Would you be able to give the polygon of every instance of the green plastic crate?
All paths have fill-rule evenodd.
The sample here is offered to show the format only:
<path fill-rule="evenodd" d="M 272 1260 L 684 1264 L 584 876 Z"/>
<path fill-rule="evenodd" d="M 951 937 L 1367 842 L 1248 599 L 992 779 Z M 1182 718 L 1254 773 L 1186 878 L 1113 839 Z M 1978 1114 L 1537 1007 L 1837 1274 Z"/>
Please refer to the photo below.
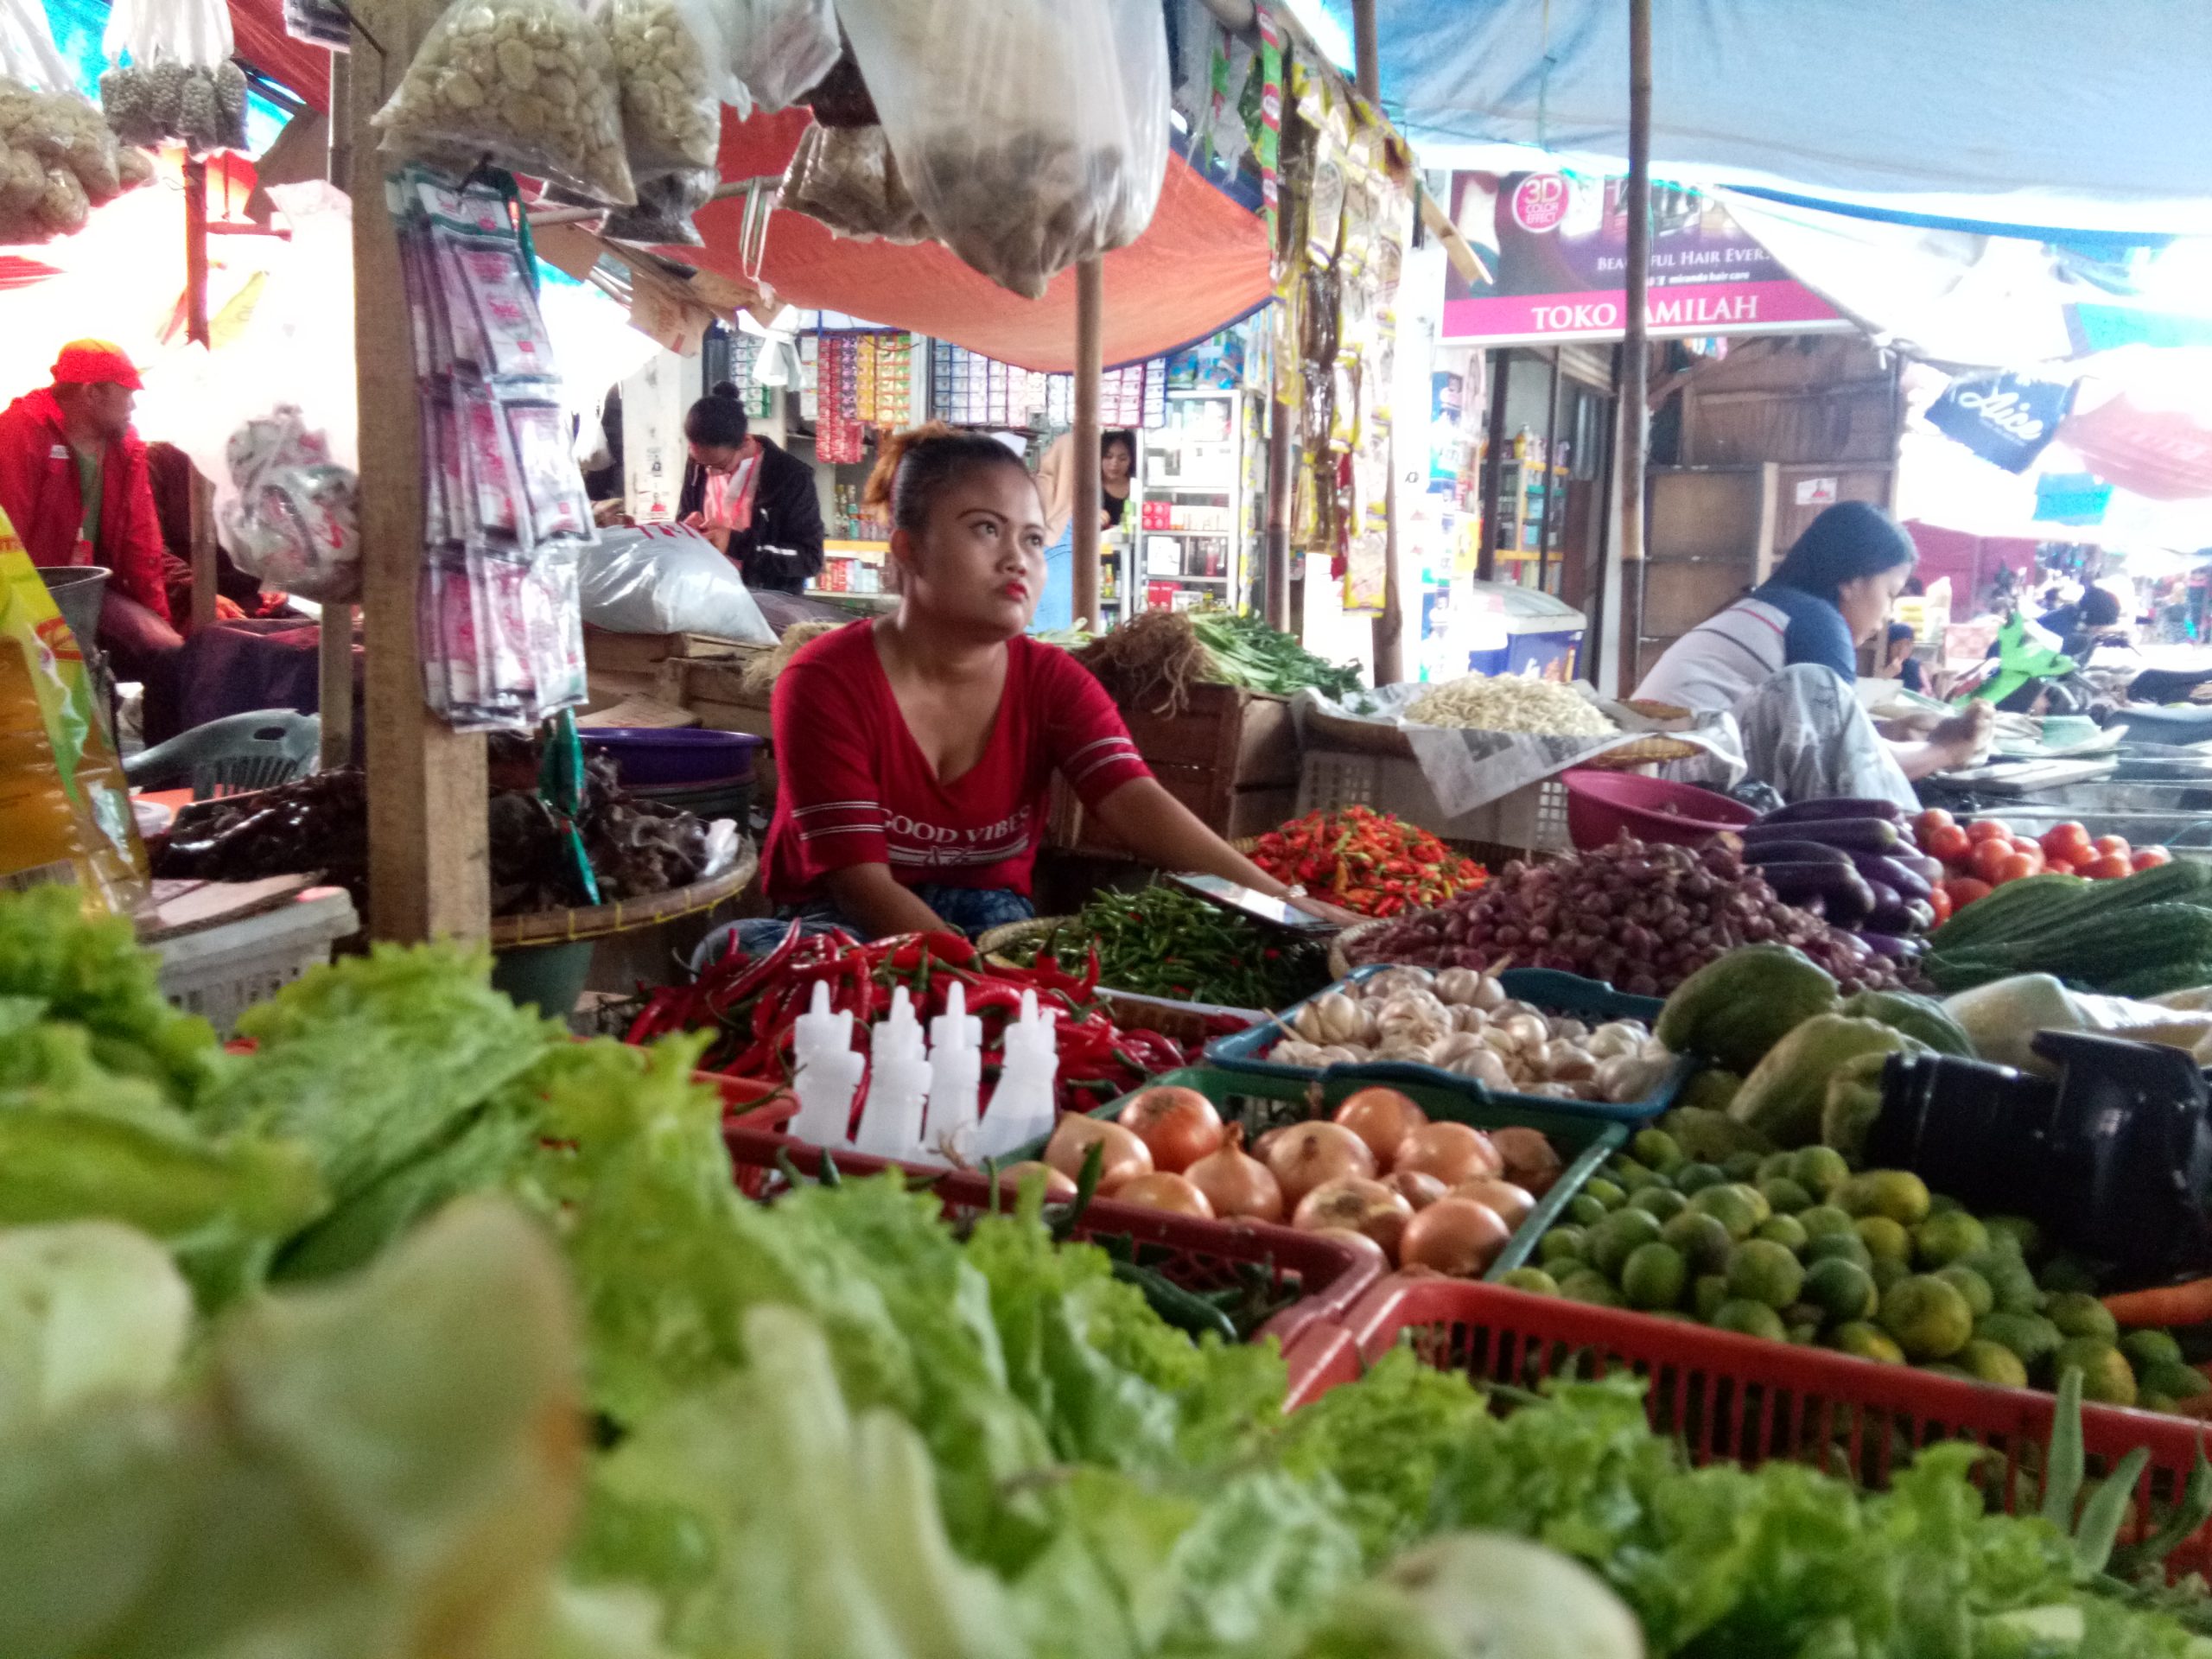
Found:
<path fill-rule="evenodd" d="M 1492 1278 L 1527 1263 L 1542 1234 L 1558 1223 L 1586 1182 L 1629 1143 L 1632 1126 L 1575 1111 L 1565 1102 L 1555 1110 L 1527 1097 L 1492 1103 L 1479 1103 L 1461 1090 L 1417 1084 L 1395 1084 L 1434 1120 L 1461 1122 L 1479 1129 L 1525 1126 L 1544 1133 L 1563 1156 L 1562 1173 L 1509 1242 L 1487 1275 Z M 1248 1143 L 1277 1125 L 1309 1121 L 1312 1093 L 1318 1086 L 1324 1117 L 1351 1095 L 1377 1085 L 1370 1079 L 1325 1076 L 1313 1085 L 1301 1080 L 1190 1066 L 1154 1077 L 1144 1088 L 1173 1085 L 1195 1089 L 1213 1103 L 1224 1122 L 1243 1125 Z M 1041 1139 L 1009 1155 L 1005 1162 L 1041 1158 L 1046 1141 Z M 1139 1090 L 1094 1109 L 1090 1116 L 1113 1118 Z"/>

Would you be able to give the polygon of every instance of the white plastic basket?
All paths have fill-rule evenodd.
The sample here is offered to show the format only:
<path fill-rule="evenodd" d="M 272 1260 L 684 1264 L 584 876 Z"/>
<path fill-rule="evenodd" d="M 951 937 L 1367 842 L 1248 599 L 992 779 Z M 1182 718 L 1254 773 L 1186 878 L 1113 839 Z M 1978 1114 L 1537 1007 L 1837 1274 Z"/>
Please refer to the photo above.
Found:
<path fill-rule="evenodd" d="M 1335 811 L 1353 804 L 1364 804 L 1423 828 L 1446 840 L 1547 852 L 1570 850 L 1565 786 L 1557 776 L 1544 778 L 1456 817 L 1446 815 L 1416 762 L 1407 759 L 1359 752 L 1310 748 L 1303 752 L 1297 811 L 1301 816 L 1315 810 Z"/>
<path fill-rule="evenodd" d="M 333 944 L 357 931 L 360 923 L 349 895 L 340 888 L 308 888 L 282 907 L 158 942 L 152 947 L 162 959 L 161 988 L 165 996 L 181 1009 L 206 1017 L 221 1035 L 228 1036 L 246 1007 L 267 999 L 317 963 L 328 961 Z"/>

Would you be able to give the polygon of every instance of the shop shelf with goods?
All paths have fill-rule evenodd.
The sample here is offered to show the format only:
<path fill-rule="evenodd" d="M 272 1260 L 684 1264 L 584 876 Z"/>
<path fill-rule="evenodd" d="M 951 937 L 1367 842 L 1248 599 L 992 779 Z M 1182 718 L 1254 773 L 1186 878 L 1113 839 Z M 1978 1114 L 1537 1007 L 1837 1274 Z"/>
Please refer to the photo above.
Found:
<path fill-rule="evenodd" d="M 1167 393 L 1166 425 L 1143 434 L 1140 480 L 1142 491 L 1137 530 L 1150 608 L 1185 608 L 1201 603 L 1241 608 L 1247 590 L 1245 557 L 1250 541 L 1249 521 L 1257 494 L 1250 486 L 1248 400 L 1234 391 L 1194 391 Z"/>

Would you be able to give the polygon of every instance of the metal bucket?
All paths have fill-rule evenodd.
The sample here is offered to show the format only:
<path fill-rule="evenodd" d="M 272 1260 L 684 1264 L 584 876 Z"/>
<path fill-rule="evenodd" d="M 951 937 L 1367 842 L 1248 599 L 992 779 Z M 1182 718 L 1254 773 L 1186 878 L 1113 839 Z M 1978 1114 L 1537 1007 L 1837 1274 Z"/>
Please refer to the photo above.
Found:
<path fill-rule="evenodd" d="M 111 574 L 105 568 L 88 567 L 41 567 L 40 572 L 79 647 L 88 653 L 92 650 L 104 603 L 105 593 Z"/>

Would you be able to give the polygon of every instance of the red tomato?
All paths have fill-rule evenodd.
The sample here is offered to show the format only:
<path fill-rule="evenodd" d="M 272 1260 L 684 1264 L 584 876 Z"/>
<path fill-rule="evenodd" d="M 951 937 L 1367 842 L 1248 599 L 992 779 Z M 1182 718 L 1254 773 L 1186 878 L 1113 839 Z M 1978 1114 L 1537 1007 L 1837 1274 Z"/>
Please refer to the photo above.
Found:
<path fill-rule="evenodd" d="M 1911 822 L 1916 842 L 1924 851 L 1928 848 L 1929 837 L 1936 831 L 1955 826 L 1955 820 L 1953 815 L 1942 809 L 1929 809 L 1916 816 Z"/>
<path fill-rule="evenodd" d="M 1927 900 L 1938 925 L 1949 918 L 1954 909 L 1954 903 L 1947 884 L 1938 883 L 1932 886 Z"/>
<path fill-rule="evenodd" d="M 2091 841 L 2085 826 L 2077 822 L 2069 821 L 2053 826 L 2044 833 L 2040 843 L 2047 857 L 2056 858 L 2062 856 L 2074 861 L 2090 849 Z"/>
<path fill-rule="evenodd" d="M 1935 828 L 1929 835 L 1923 849 L 1927 855 L 1948 863 L 1959 863 L 1966 858 L 1972 846 L 1967 831 L 1952 823 Z"/>
<path fill-rule="evenodd" d="M 2098 857 L 2081 870 L 2081 874 L 2092 880 L 2098 880 L 2126 877 L 2133 872 L 2129 856 L 2120 854 L 2112 854 Z"/>
<path fill-rule="evenodd" d="M 2094 850 L 2100 857 L 2117 856 L 2126 859 L 2131 854 L 2130 845 L 2125 838 L 2116 836 L 2098 836 L 2093 843 Z"/>
<path fill-rule="evenodd" d="M 2031 839 L 2014 837 L 2008 843 L 2015 853 L 2028 859 L 2040 871 L 2047 862 L 2044 852 L 2037 842 Z"/>
<path fill-rule="evenodd" d="M 1993 889 L 1987 882 L 1967 877 L 1955 877 L 1942 884 L 1948 897 L 1955 913 L 1988 894 Z"/>
<path fill-rule="evenodd" d="M 2044 873 L 2061 874 L 2079 874 L 2082 867 L 2072 859 L 2062 856 L 2050 856 L 2046 858 Z M 2094 854 L 2091 852 L 2089 861 L 2094 861 Z"/>
<path fill-rule="evenodd" d="M 1992 839 L 2009 840 L 2011 836 L 2010 828 L 1999 819 L 1981 819 L 1967 825 L 1967 834 L 1971 842 L 1978 842 Z"/>
<path fill-rule="evenodd" d="M 2131 856 L 2132 868 L 2139 871 L 2171 862 L 2171 854 L 2163 845 L 2135 849 Z"/>
<path fill-rule="evenodd" d="M 1967 868 L 1974 877 L 1994 886 L 1999 880 L 1999 868 L 2005 861 L 2016 856 L 2008 841 L 1988 837 L 1974 846 L 1967 861 Z"/>
<path fill-rule="evenodd" d="M 2038 862 L 2023 855 L 2015 853 L 1999 861 L 1993 880 L 1994 885 L 2002 885 L 2030 876 L 2038 873 Z"/>

